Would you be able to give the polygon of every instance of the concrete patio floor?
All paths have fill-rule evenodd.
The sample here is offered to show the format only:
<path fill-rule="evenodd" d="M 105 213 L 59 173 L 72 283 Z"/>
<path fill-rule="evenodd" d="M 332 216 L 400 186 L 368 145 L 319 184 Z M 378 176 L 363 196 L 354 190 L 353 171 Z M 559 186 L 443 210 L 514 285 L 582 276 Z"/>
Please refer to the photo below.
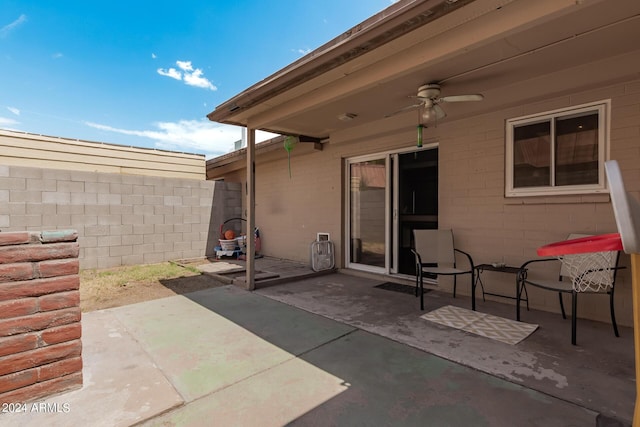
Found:
<path fill-rule="evenodd" d="M 451 294 L 434 290 L 425 295 L 425 312 L 420 312 L 418 299 L 411 295 L 379 289 L 374 286 L 382 282 L 344 274 L 334 274 L 279 286 L 258 289 L 257 293 L 419 349 L 429 353 L 525 387 L 584 407 L 625 424 L 631 424 L 635 400 L 635 385 L 633 329 L 625 327 L 620 328 L 620 337 L 615 337 L 611 325 L 582 319 L 578 320 L 578 346 L 570 345 L 570 319 L 564 320 L 559 314 L 523 309 L 522 320 L 541 325 L 531 336 L 516 345 L 506 344 L 469 333 L 425 321 L 420 315 L 446 305 L 470 308 L 470 299 L 466 297 L 452 298 Z M 510 319 L 515 319 L 515 306 L 479 298 L 476 302 L 478 311 Z"/>
<path fill-rule="evenodd" d="M 609 426 L 631 424 L 635 394 L 632 330 L 621 327 L 621 338 L 615 338 L 609 325 L 580 320 L 578 328 L 578 346 L 570 346 L 569 323 L 556 314 L 526 311 L 523 320 L 540 324 L 540 329 L 515 347 L 422 320 L 416 297 L 373 287 L 383 281 L 336 273 L 266 287 L 251 293 L 232 285 L 83 315 L 84 388 L 47 399 L 46 403 L 68 404 L 68 413 L 0 414 L 0 424 L 16 426 L 129 425 L 162 426 L 402 425 L 411 426 Z M 432 291 L 425 298 L 426 312 L 447 304 L 470 307 L 469 299 Z M 478 310 L 513 319 L 514 306 L 479 300 Z"/>

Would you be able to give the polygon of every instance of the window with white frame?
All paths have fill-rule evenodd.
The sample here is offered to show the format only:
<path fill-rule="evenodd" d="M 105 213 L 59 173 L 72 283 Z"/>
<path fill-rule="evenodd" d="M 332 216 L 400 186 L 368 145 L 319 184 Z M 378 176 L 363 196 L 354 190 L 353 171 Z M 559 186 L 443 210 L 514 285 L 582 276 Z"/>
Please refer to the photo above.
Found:
<path fill-rule="evenodd" d="M 506 120 L 506 162 L 505 193 L 507 197 L 548 195 L 553 194 L 580 194 L 606 192 L 604 166 L 608 150 L 608 117 L 610 109 L 610 100 L 523 117 Z"/>

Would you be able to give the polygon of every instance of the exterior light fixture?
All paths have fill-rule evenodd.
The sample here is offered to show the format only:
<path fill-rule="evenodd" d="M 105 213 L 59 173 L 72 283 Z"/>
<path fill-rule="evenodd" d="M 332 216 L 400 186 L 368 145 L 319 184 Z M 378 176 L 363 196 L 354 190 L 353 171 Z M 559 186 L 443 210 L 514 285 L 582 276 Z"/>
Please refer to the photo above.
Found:
<path fill-rule="evenodd" d="M 343 122 L 347 122 L 352 120 L 357 117 L 357 114 L 351 113 L 344 113 L 336 117 Z"/>

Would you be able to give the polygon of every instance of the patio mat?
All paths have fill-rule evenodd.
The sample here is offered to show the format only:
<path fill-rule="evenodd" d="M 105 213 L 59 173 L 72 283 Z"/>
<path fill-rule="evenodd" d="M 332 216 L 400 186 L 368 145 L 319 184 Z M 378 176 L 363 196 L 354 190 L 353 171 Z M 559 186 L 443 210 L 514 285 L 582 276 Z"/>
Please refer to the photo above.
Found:
<path fill-rule="evenodd" d="M 538 324 L 529 324 L 462 308 L 454 306 L 448 305 L 435 310 L 420 316 L 422 318 L 443 325 L 462 330 L 506 343 L 514 345 L 525 339 L 538 328 Z"/>
<path fill-rule="evenodd" d="M 415 287 L 407 285 L 391 282 L 386 282 L 375 286 L 375 288 L 391 291 L 399 292 L 408 294 L 415 295 Z M 430 289 L 424 289 L 425 294 L 431 291 Z"/>

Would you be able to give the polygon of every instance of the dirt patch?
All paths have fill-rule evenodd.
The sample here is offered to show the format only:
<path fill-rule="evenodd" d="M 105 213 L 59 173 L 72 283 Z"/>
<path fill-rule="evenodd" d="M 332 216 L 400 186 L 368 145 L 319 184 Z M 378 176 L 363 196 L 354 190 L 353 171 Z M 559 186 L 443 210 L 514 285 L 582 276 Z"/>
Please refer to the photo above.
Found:
<path fill-rule="evenodd" d="M 121 267 L 102 270 L 84 270 L 80 272 L 80 309 L 85 312 L 126 305 L 221 286 L 228 284 L 215 279 L 212 275 L 203 274 L 195 268 L 197 263 L 182 265 L 167 262 L 158 264 Z"/>

